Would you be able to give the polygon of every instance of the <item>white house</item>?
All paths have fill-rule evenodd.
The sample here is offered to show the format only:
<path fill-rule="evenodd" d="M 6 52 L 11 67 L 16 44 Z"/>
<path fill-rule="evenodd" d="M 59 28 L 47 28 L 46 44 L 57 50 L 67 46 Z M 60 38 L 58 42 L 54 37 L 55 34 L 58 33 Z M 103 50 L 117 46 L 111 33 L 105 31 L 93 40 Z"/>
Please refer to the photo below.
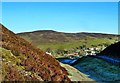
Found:
<path fill-rule="evenodd" d="M 46 52 L 46 54 L 51 55 L 51 52 Z"/>

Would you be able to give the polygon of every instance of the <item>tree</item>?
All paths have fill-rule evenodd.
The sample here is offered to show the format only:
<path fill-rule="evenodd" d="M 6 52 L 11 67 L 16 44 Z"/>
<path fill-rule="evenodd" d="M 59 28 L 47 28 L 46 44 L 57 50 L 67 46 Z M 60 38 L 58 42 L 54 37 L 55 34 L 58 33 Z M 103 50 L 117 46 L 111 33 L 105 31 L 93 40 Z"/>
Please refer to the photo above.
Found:
<path fill-rule="evenodd" d="M 51 53 L 50 52 L 52 51 L 51 48 L 47 48 L 46 51 L 47 52 Z"/>

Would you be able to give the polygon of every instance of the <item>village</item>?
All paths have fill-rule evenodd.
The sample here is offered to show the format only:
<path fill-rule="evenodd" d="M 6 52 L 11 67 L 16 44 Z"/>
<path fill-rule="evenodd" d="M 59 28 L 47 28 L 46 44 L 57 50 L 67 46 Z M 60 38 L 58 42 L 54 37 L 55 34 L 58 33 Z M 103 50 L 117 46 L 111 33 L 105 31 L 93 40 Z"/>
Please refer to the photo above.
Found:
<path fill-rule="evenodd" d="M 71 49 L 60 49 L 54 50 L 48 49 L 46 50 L 46 54 L 53 55 L 51 56 L 58 57 L 70 57 L 68 58 L 80 57 L 81 59 L 82 56 L 86 56 L 93 55 L 94 56 L 98 53 L 106 48 L 108 46 L 103 45 L 98 47 L 97 46 L 95 47 L 89 47 L 89 48 L 85 46 L 80 46 L 78 49 L 78 47 Z"/>

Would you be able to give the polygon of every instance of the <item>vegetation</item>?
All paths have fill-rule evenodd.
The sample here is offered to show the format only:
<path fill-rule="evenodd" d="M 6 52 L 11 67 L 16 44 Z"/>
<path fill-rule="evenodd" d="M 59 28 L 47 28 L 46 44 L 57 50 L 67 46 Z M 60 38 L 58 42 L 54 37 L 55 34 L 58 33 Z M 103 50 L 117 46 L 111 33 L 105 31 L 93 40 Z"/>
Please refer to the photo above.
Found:
<path fill-rule="evenodd" d="M 113 44 L 109 46 L 101 52 L 97 55 L 107 55 L 114 58 L 120 58 L 120 41 L 117 43 Z"/>
<path fill-rule="evenodd" d="M 66 72 L 65 68 L 61 67 L 58 61 L 51 56 L 47 54 L 41 50 L 35 47 L 28 42 L 22 38 L 18 36 L 17 36 L 12 32 L 10 31 L 2 25 L 1 24 L 2 28 L 2 32 L 0 32 L 0 35 L 2 35 L 2 40 L 0 42 L 0 47 L 2 44 L 2 47 L 0 49 L 1 50 L 0 55 L 1 53 L 3 63 L 2 64 L 3 68 L 2 66 L 3 81 L 70 81 L 70 80 L 67 75 L 68 75 L 67 70 Z"/>
<path fill-rule="evenodd" d="M 89 57 L 84 57 L 78 62 L 76 62 L 78 63 L 73 66 L 82 72 L 86 74 L 87 74 L 91 75 L 89 77 L 95 80 L 100 82 L 105 81 L 103 82 L 111 81 L 116 82 L 120 80 L 120 76 L 119 78 L 120 72 L 119 73 L 120 69 L 119 66 L 116 66 L 109 63 L 103 60 L 95 58 Z"/>
<path fill-rule="evenodd" d="M 2 35 L 2 39 L 0 42 L 0 46 L 2 45 L 1 49 L 0 47 L 1 52 L 0 52 L 2 59 L 3 62 L 2 67 L 2 72 L 3 78 L 2 76 L 3 81 L 32 81 L 30 80 L 37 81 L 68 81 L 69 83 L 70 79 L 68 78 L 68 74 L 70 75 L 74 75 L 70 73 L 65 69 L 66 68 L 61 67 L 58 61 L 54 58 L 48 54 L 44 52 L 45 51 L 51 51 L 53 55 L 58 57 L 61 56 L 65 56 L 65 54 L 76 53 L 76 52 L 80 54 L 78 55 L 82 55 L 84 53 L 84 49 L 91 47 L 98 47 L 107 46 L 113 43 L 117 40 L 117 36 L 115 35 L 107 35 L 99 34 L 96 36 L 97 34 L 94 34 L 82 33 L 82 37 L 81 34 L 76 34 L 58 33 L 53 31 L 49 31 L 50 34 L 47 33 L 43 31 L 42 34 L 39 34 L 39 32 L 31 33 L 29 35 L 25 34 L 25 37 L 24 34 L 17 34 L 20 35 L 26 39 L 24 39 L 16 35 L 12 32 L 10 31 L 2 25 L 2 32 L 0 32 L 0 35 Z M 112 69 L 114 69 L 114 67 L 107 69 L 108 71 L 113 72 Z M 36 46 L 45 50 L 43 52 L 42 50 L 35 47 Z M 96 67 L 95 69 L 94 66 L 92 70 L 96 71 Z M 30 43 L 26 41 L 26 40 L 30 41 Z M 88 66 L 85 64 L 87 67 L 90 67 L 90 65 Z M 116 72 L 115 72 L 113 73 L 118 73 Z M 97 65 L 98 66 L 101 64 Z"/>
<path fill-rule="evenodd" d="M 74 81 L 83 81 L 81 82 L 87 81 L 91 81 L 93 83 L 97 83 L 93 81 L 95 80 L 89 78 L 88 75 L 87 75 L 83 73 L 71 66 L 66 64 L 60 63 L 62 67 L 63 65 L 64 69 L 65 67 L 69 74 L 70 75 L 68 75 L 71 80 Z"/>
<path fill-rule="evenodd" d="M 80 48 L 78 47 L 85 45 L 87 47 L 99 46 L 100 44 L 103 45 L 109 45 L 114 42 L 115 42 L 115 40 L 111 40 L 106 38 L 95 38 L 93 39 L 89 38 L 86 40 L 82 39 L 78 41 L 79 40 L 74 40 L 73 42 L 73 40 L 69 42 L 61 42 L 57 41 L 59 42 L 54 42 L 46 43 L 38 44 L 38 47 L 44 50 L 46 50 L 46 48 L 51 48 L 52 50 L 59 49 L 57 48 L 61 49 L 65 49 L 78 48 L 76 47 Z"/>
<path fill-rule="evenodd" d="M 10 79 L 10 73 L 8 76 L 9 71 L 13 72 L 14 74 L 18 72 L 18 74 L 15 74 L 17 75 L 12 78 L 17 79 L 24 81 L 25 79 L 25 73 L 21 74 L 20 73 L 20 72 L 24 72 L 24 68 L 25 70 L 25 67 L 20 65 L 21 61 L 21 59 L 12 54 L 11 51 L 3 48 L 0 48 L 1 51 L 0 52 L 1 56 L 0 57 L 2 57 L 2 80 L 7 80 L 5 81 L 9 80 L 13 80 L 14 79 Z M 22 55 L 20 55 L 18 56 L 23 58 L 25 56 Z M 29 72 L 25 71 L 27 73 Z M 9 68 L 11 69 L 6 69 Z"/>
<path fill-rule="evenodd" d="M 84 55 L 84 50 L 82 49 L 94 47 L 101 48 L 104 46 L 106 47 L 112 44 L 116 41 L 118 40 L 118 39 L 117 35 L 108 34 L 92 33 L 65 33 L 59 32 L 48 30 L 44 30 L 42 31 L 36 31 L 32 32 L 22 33 L 16 34 L 22 37 L 32 43 L 32 44 L 45 51 L 47 51 L 47 49 L 50 49 L 51 52 L 54 57 L 61 57 L 67 53 L 65 52 L 71 52 L 73 53 L 78 52 L 80 56 L 81 55 Z"/>

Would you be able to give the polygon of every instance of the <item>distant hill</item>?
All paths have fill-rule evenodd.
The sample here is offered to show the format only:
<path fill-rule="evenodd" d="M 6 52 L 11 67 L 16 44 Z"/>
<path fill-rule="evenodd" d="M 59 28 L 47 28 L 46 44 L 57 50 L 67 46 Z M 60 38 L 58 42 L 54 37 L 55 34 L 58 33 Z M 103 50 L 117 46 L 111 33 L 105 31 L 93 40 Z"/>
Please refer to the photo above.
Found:
<path fill-rule="evenodd" d="M 50 42 L 51 38 L 53 41 L 62 41 L 60 42 L 75 40 L 89 38 L 87 37 L 94 38 L 110 38 L 118 36 L 113 34 L 109 34 L 95 33 L 89 33 L 85 32 L 77 33 L 69 33 L 59 32 L 51 30 L 37 30 L 39 31 L 28 32 L 20 33 L 16 34 L 23 37 L 26 37 L 30 38 L 32 40 L 37 40 L 35 41 L 39 40 L 37 41 L 42 40 L 41 43 L 42 41 L 45 42 Z M 48 41 L 45 41 L 46 40 Z"/>
<path fill-rule="evenodd" d="M 51 30 L 37 30 L 39 31 L 28 32 L 20 33 L 16 34 L 27 40 L 38 47 L 42 49 L 50 48 L 54 49 L 61 48 L 65 49 L 68 48 L 74 48 L 81 45 L 87 45 L 88 47 L 93 45 L 97 45 L 105 43 L 110 44 L 116 41 L 114 40 L 117 40 L 117 35 L 111 34 L 94 33 L 88 33 L 84 32 L 78 33 L 69 33 L 59 32 Z"/>
<path fill-rule="evenodd" d="M 0 50 L 3 50 L 1 51 L 0 51 L 2 62 L 2 77 L 1 75 L 3 81 L 70 81 L 70 80 L 67 75 L 68 75 L 67 70 L 66 72 L 65 68 L 61 67 L 58 61 L 51 56 L 46 54 L 46 53 L 39 49 L 33 46 L 33 45 L 22 38 L 18 36 L 11 31 L 7 29 L 7 28 L 0 24 L 0 27 L 2 27 L 2 32 L 1 30 L 0 35 L 2 35 L 2 40 L 0 42 Z"/>
<path fill-rule="evenodd" d="M 120 58 L 120 42 L 113 44 L 109 46 L 101 52 L 97 55 L 105 55 L 115 58 Z"/>

